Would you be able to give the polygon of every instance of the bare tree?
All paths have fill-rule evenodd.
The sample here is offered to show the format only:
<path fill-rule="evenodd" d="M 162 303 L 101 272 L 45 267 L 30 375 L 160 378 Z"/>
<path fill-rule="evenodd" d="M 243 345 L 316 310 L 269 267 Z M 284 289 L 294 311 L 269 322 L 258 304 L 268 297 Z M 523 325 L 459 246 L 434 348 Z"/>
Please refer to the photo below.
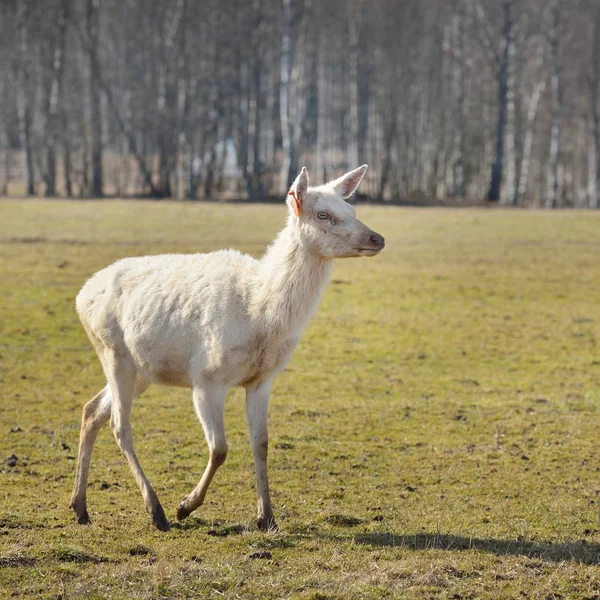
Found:
<path fill-rule="evenodd" d="M 501 11 L 500 43 L 498 48 L 495 42 L 496 37 L 491 27 L 489 18 L 481 0 L 472 0 L 475 2 L 476 30 L 481 44 L 493 64 L 497 85 L 497 117 L 495 137 L 495 156 L 492 168 L 489 189 L 487 196 L 489 200 L 499 201 L 501 197 L 501 189 L 505 164 L 508 164 L 508 185 L 509 195 L 514 189 L 515 170 L 514 165 L 514 76 L 516 9 L 516 0 L 501 0 Z"/>
<path fill-rule="evenodd" d="M 46 90 L 44 106 L 45 120 L 44 140 L 46 145 L 46 173 L 45 177 L 46 185 L 46 196 L 51 197 L 56 196 L 56 149 L 60 136 L 60 112 L 64 65 L 64 55 L 67 29 L 71 0 L 60 0 L 56 11 L 55 32 L 51 39 L 49 54 L 51 62 L 48 69 L 49 73 L 49 83 Z"/>
<path fill-rule="evenodd" d="M 589 81 L 588 148 L 588 186 L 587 191 L 589 208 L 599 208 L 598 193 L 600 181 L 600 114 L 599 110 L 600 80 L 600 2 L 593 6 L 592 50 Z"/>
<path fill-rule="evenodd" d="M 91 110 L 90 117 L 91 146 L 92 180 L 92 194 L 96 197 L 103 197 L 103 159 L 102 120 L 100 79 L 101 79 L 99 52 L 100 41 L 99 36 L 99 8 L 100 0 L 87 0 L 85 19 L 85 23 L 88 46 L 87 45 L 89 76 L 88 81 L 90 106 Z"/>
<path fill-rule="evenodd" d="M 347 165 L 352 165 L 351 169 L 360 164 L 359 151 L 359 33 L 361 4 L 361 0 L 348 0 L 347 5 L 348 33 L 349 37 L 348 56 L 349 65 L 348 70 L 349 92 L 349 137 L 347 157 Z"/>
<path fill-rule="evenodd" d="M 549 30 L 547 34 L 550 47 L 550 57 L 552 74 L 551 81 L 553 107 L 551 136 L 549 153 L 546 200 L 546 207 L 554 208 L 558 205 L 559 183 L 559 170 L 562 134 L 563 98 L 562 88 L 560 56 L 561 46 L 561 38 L 562 0 L 553 0 L 550 19 Z"/>
<path fill-rule="evenodd" d="M 452 27 L 453 51 L 453 84 L 455 107 L 455 129 L 453 145 L 454 193 L 464 199 L 466 195 L 465 164 L 465 138 L 466 134 L 465 117 L 465 45 L 464 36 L 465 14 L 463 0 L 459 0 L 456 12 L 453 17 Z"/>
<path fill-rule="evenodd" d="M 291 105 L 292 101 L 291 94 L 293 58 L 293 13 L 295 5 L 294 0 L 282 0 L 282 27 L 281 50 L 281 72 L 280 105 L 282 136 L 284 159 L 281 172 L 282 182 L 282 187 L 288 188 L 293 181 L 297 170 L 297 160 L 295 144 L 295 135 L 291 112 Z"/>
<path fill-rule="evenodd" d="M 17 4 L 17 17 L 18 45 L 19 49 L 17 71 L 17 110 L 18 114 L 20 143 L 25 155 L 26 191 L 27 195 L 31 196 L 35 194 L 35 167 L 33 151 L 32 128 L 32 102 L 33 96 L 31 86 L 31 58 L 30 37 L 28 28 L 30 21 L 31 4 L 29 0 L 23 0 Z"/>
<path fill-rule="evenodd" d="M 547 81 L 547 74 L 544 67 L 544 50 L 542 45 L 539 45 L 537 53 L 537 72 L 535 75 L 534 85 L 529 99 L 527 113 L 519 176 L 519 181 L 513 204 L 519 205 L 522 199 L 526 197 L 534 138 L 535 126 L 541 98 L 546 87 Z"/>

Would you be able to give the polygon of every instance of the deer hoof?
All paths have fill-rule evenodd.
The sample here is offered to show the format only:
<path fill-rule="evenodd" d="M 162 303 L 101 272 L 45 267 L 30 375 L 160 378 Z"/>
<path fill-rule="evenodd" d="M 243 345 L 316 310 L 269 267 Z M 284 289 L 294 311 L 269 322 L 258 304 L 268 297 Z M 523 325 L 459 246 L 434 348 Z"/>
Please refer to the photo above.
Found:
<path fill-rule="evenodd" d="M 185 499 L 180 502 L 177 512 L 177 517 L 178 521 L 181 521 L 188 517 L 189 515 L 192 511 L 189 510 L 186 505 L 186 501 Z"/>
<path fill-rule="evenodd" d="M 274 532 L 278 531 L 278 527 L 273 516 L 271 515 L 269 516 L 259 516 L 257 523 L 258 529 L 265 532 Z"/>
<path fill-rule="evenodd" d="M 80 515 L 77 515 L 77 523 L 81 525 L 86 525 L 91 524 L 91 520 L 86 510 L 85 512 Z"/>
<path fill-rule="evenodd" d="M 91 523 L 91 522 L 85 503 L 82 504 L 77 502 L 72 502 L 69 507 L 75 512 L 77 523 L 81 525 L 86 525 Z"/>
<path fill-rule="evenodd" d="M 157 503 L 157 505 L 152 511 L 152 520 L 155 527 L 161 531 L 166 532 L 170 530 L 170 526 L 163 509 L 161 505 Z"/>

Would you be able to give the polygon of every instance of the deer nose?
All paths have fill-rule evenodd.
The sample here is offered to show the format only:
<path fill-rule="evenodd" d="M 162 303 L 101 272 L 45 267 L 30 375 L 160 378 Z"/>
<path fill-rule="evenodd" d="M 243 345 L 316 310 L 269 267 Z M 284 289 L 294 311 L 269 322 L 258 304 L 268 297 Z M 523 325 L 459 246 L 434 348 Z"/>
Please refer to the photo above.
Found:
<path fill-rule="evenodd" d="M 374 247 L 381 249 L 385 246 L 385 241 L 384 237 L 379 234 L 375 233 L 374 233 L 370 236 L 370 240 Z"/>

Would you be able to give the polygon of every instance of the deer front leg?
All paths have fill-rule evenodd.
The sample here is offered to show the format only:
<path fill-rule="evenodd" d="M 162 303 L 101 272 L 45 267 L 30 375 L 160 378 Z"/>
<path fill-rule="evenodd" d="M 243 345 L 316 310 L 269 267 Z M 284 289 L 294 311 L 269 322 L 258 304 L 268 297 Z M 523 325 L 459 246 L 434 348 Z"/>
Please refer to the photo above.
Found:
<path fill-rule="evenodd" d="M 271 382 L 270 380 L 259 385 L 246 388 L 246 408 L 250 439 L 254 460 L 257 484 L 258 502 L 258 517 L 257 524 L 259 529 L 265 531 L 276 530 L 277 526 L 273 514 L 270 498 L 267 469 L 268 437 L 267 421 L 269 397 Z"/>
<path fill-rule="evenodd" d="M 196 411 L 203 428 L 209 451 L 209 461 L 200 481 L 193 491 L 180 502 L 177 512 L 177 520 L 183 520 L 193 511 L 203 504 L 207 491 L 214 476 L 219 467 L 225 462 L 228 451 L 228 446 L 226 441 L 224 425 L 224 406 L 227 390 L 223 387 L 206 382 L 202 382 L 194 385 L 193 392 L 193 400 Z"/>

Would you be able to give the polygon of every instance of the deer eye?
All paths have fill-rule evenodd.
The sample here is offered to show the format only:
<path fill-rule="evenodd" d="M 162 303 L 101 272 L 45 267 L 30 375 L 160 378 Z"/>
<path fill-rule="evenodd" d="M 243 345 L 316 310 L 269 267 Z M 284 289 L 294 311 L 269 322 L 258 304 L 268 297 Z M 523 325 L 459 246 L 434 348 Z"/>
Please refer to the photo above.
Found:
<path fill-rule="evenodd" d="M 317 215 L 319 219 L 324 220 L 330 219 L 329 218 L 329 213 L 326 211 L 319 211 Z"/>

